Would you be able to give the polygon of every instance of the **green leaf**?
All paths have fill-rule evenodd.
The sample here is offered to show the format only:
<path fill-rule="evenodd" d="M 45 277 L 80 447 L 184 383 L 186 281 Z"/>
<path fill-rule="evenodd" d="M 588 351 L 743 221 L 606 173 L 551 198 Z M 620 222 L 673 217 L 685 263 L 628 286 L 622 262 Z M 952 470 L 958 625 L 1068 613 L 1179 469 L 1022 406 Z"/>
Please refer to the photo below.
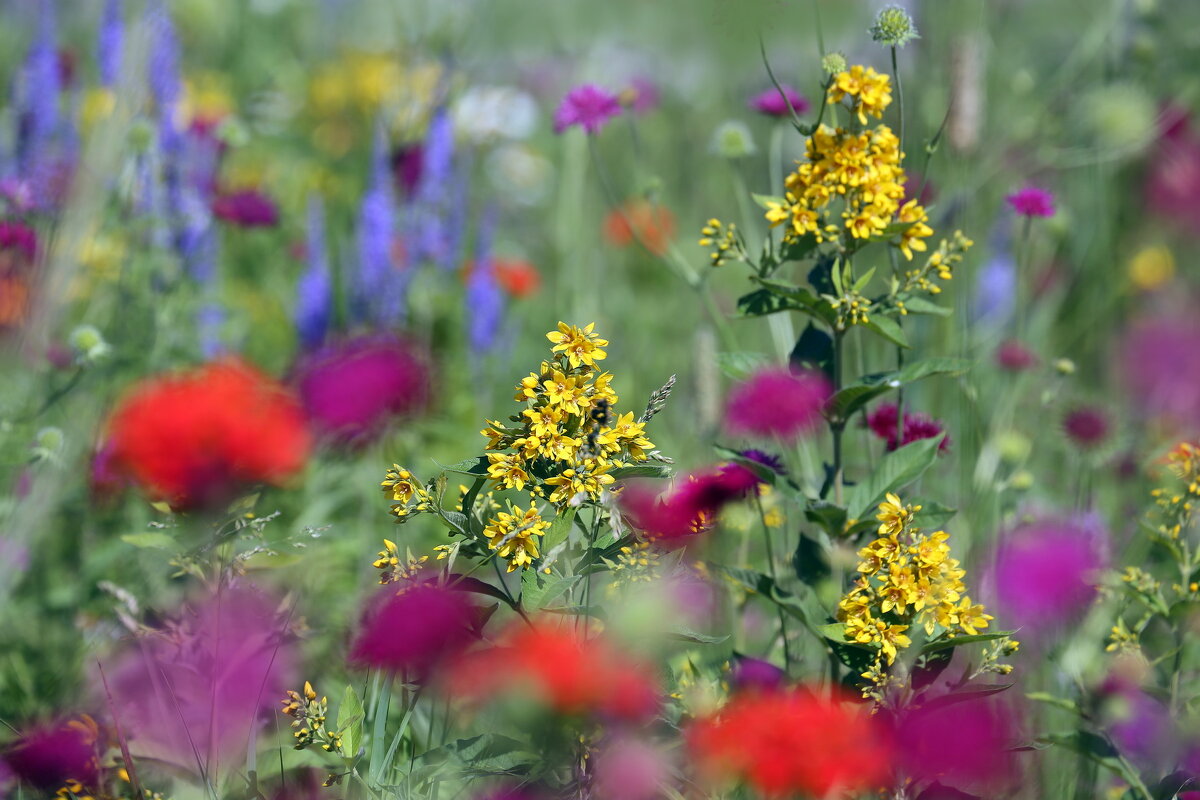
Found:
<path fill-rule="evenodd" d="M 825 408 L 825 416 L 833 422 L 843 422 L 847 420 L 857 411 L 874 399 L 896 388 L 886 382 L 873 385 L 856 384 L 844 388 L 832 396 L 827 402 Z"/>
<path fill-rule="evenodd" d="M 710 567 L 722 572 L 751 592 L 760 595 L 781 608 L 787 613 L 803 622 L 808 629 L 815 632 L 830 617 L 808 587 L 803 587 L 803 593 L 798 596 L 779 587 L 771 577 L 751 570 L 710 564 Z"/>
<path fill-rule="evenodd" d="M 1082 716 L 1082 712 L 1078 704 L 1073 701 L 1045 692 L 1032 692 L 1025 695 L 1028 699 L 1054 706 L 1071 712 L 1077 716 Z"/>
<path fill-rule="evenodd" d="M 862 383 L 871 385 L 885 383 L 894 388 L 903 385 L 907 385 L 929 376 L 938 375 L 958 375 L 970 369 L 973 363 L 970 359 L 944 357 L 925 359 L 909 363 L 900 370 L 863 376 Z"/>
<path fill-rule="evenodd" d="M 895 492 L 916 480 L 933 464 L 937 456 L 938 448 L 945 434 L 913 442 L 885 455 L 879 465 L 867 480 L 851 488 L 847 497 L 847 511 L 850 518 L 861 520 L 873 515 L 873 509 L 888 492 Z"/>
<path fill-rule="evenodd" d="M 760 278 L 757 281 L 770 293 L 786 301 L 778 310 L 790 309 L 806 313 L 831 326 L 836 319 L 836 314 L 827 300 L 815 294 L 809 288 L 764 280 Z"/>
<path fill-rule="evenodd" d="M 567 508 L 554 518 L 542 539 L 540 551 L 546 553 L 565 541 L 568 537 L 576 516 L 576 508 Z"/>
<path fill-rule="evenodd" d="M 463 591 L 487 596 L 501 601 L 512 607 L 511 599 L 500 589 L 472 576 L 461 576 L 446 584 L 448 588 L 458 591 Z"/>
<path fill-rule="evenodd" d="M 780 477 L 774 470 L 763 464 L 745 457 L 738 451 L 719 445 L 714 445 L 713 449 L 720 456 L 744 467 L 753 472 L 760 482 L 770 485 L 775 485 Z"/>
<path fill-rule="evenodd" d="M 769 290 L 765 289 L 759 289 L 738 298 L 737 303 L 738 312 L 743 316 L 748 317 L 765 316 L 789 309 L 786 301 Z"/>
<path fill-rule="evenodd" d="M 718 644 L 729 639 L 728 635 L 717 636 L 700 633 L 686 629 L 678 629 L 668 633 L 666 637 L 676 640 L 699 644 Z"/>
<path fill-rule="evenodd" d="M 468 526 L 469 522 L 468 518 L 465 514 L 455 511 L 451 511 L 439 510 L 437 516 L 447 527 L 456 532 L 463 535 L 470 535 Z"/>
<path fill-rule="evenodd" d="M 480 456 L 472 458 L 466 459 L 451 465 L 439 465 L 443 470 L 456 473 L 477 476 L 486 475 L 489 462 L 486 456 Z"/>
<path fill-rule="evenodd" d="M 871 267 L 864 275 L 857 279 L 853 285 L 852 290 L 855 292 L 861 292 L 869 283 L 876 271 L 876 267 Z"/>
<path fill-rule="evenodd" d="M 900 325 L 894 320 L 888 317 L 880 315 L 871 315 L 870 321 L 866 323 L 866 327 L 891 342 L 903 348 L 910 348 L 909 343 Z"/>
<path fill-rule="evenodd" d="M 336 724 L 342 743 L 342 754 L 347 758 L 356 758 L 363 739 L 363 721 L 365 717 L 365 711 L 360 698 L 352 686 L 347 685 L 340 704 Z"/>
<path fill-rule="evenodd" d="M 831 538 L 838 538 L 842 536 L 845 530 L 847 516 L 846 509 L 824 500 L 810 500 L 805 509 L 805 517 L 810 521 L 822 526 Z"/>
<path fill-rule="evenodd" d="M 805 234 L 804 236 L 794 240 L 780 248 L 780 258 L 785 261 L 798 261 L 803 259 L 815 249 L 818 245 L 816 238 L 811 234 Z"/>
<path fill-rule="evenodd" d="M 177 546 L 175 539 L 167 534 L 159 532 L 145 532 L 132 534 L 122 535 L 121 540 L 137 548 L 147 548 L 168 550 L 173 549 Z"/>
<path fill-rule="evenodd" d="M 917 296 L 913 296 L 903 301 L 905 309 L 910 313 L 943 316 L 949 316 L 953 313 L 952 309 L 937 304 L 923 297 Z"/>
<path fill-rule="evenodd" d="M 917 499 L 915 503 L 922 506 L 922 510 L 918 512 L 917 519 L 920 526 L 924 529 L 929 530 L 943 528 L 947 522 L 957 514 L 957 509 L 952 508 L 936 502 Z"/>
<path fill-rule="evenodd" d="M 1134 787 L 1140 789 L 1140 797 L 1152 796 L 1138 774 L 1107 739 L 1095 733 L 1084 730 L 1078 730 L 1065 733 L 1050 733 L 1037 738 L 1036 743 L 1063 747 L 1085 757 L 1117 775 Z"/>
<path fill-rule="evenodd" d="M 1014 631 L 996 631 L 982 634 L 966 635 L 958 635 L 952 638 L 942 638 L 926 643 L 921 650 L 921 655 L 932 653 L 949 648 L 953 648 L 970 644 L 992 641 L 1013 635 Z"/>
<path fill-rule="evenodd" d="M 437 748 L 431 749 L 415 758 L 421 765 L 441 767 L 453 763 L 460 767 L 464 775 L 475 777 L 486 775 L 514 775 L 526 773 L 541 757 L 527 745 L 515 739 L 497 734 L 488 733 L 464 739 L 460 739 Z"/>
<path fill-rule="evenodd" d="M 755 203 L 765 210 L 769 208 L 770 203 L 781 205 L 785 204 L 785 200 L 783 197 L 764 194 L 752 193 L 750 194 Z"/>
<path fill-rule="evenodd" d="M 756 352 L 723 352 L 717 354 L 716 359 L 717 365 L 722 373 L 733 380 L 740 381 L 745 379 L 755 372 L 771 364 L 771 359 L 764 354 Z"/>
<path fill-rule="evenodd" d="M 580 576 L 574 575 L 565 577 L 546 575 L 534 569 L 526 569 L 521 575 L 521 606 L 527 611 L 537 611 L 546 607 L 563 595 L 576 583 L 580 580 Z"/>
<path fill-rule="evenodd" d="M 608 473 L 616 480 L 622 480 L 638 478 L 667 478 L 671 476 L 670 468 L 662 464 L 639 464 L 615 468 Z"/>
<path fill-rule="evenodd" d="M 975 686 L 970 688 L 936 696 L 923 703 L 921 707 L 927 709 L 940 708 L 981 699 L 1003 692 L 1013 687 L 1015 683 Z"/>

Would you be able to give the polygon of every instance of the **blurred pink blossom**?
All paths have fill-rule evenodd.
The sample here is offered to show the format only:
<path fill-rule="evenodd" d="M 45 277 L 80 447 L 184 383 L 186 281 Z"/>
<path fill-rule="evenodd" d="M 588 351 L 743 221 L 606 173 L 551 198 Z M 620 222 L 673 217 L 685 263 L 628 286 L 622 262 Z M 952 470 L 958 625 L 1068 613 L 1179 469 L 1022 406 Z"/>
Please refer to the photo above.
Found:
<path fill-rule="evenodd" d="M 564 97 L 554 115 L 554 129 L 556 133 L 563 133 L 567 128 L 578 125 L 588 134 L 597 134 L 608 121 L 621 113 L 622 109 L 618 96 L 593 84 L 584 84 L 570 90 Z"/>
<path fill-rule="evenodd" d="M 478 615 L 466 592 L 439 585 L 431 580 L 413 578 L 401 583 L 392 583 L 380 589 L 368 600 L 356 635 L 351 645 L 349 660 L 355 664 L 377 668 L 406 675 L 408 680 L 425 680 L 442 662 L 461 654 L 477 637 Z"/>
<path fill-rule="evenodd" d="M 823 374 L 812 371 L 793 372 L 785 368 L 769 368 L 760 371 L 735 387 L 730 394 L 726 412 L 726 428 L 730 434 L 767 437 L 777 436 L 785 440 L 792 440 L 817 428 L 822 420 L 822 410 L 832 391 L 832 386 Z"/>
<path fill-rule="evenodd" d="M 791 116 L 788 107 L 789 103 L 797 115 L 805 114 L 811 107 L 810 102 L 791 86 L 782 86 L 783 94 L 777 89 L 773 87 L 754 95 L 749 102 L 749 108 L 772 117 L 784 117 Z"/>

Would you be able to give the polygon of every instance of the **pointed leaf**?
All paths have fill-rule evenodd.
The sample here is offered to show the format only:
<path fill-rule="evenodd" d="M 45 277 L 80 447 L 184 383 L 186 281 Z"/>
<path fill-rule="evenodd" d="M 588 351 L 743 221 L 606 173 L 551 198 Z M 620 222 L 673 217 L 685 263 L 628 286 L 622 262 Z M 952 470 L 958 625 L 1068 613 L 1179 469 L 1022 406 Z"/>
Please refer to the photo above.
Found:
<path fill-rule="evenodd" d="M 861 521 L 873 515 L 873 510 L 886 493 L 896 491 L 918 479 L 934 462 L 944 434 L 938 436 L 913 442 L 885 455 L 878 467 L 865 482 L 852 487 L 846 499 L 848 516 Z"/>

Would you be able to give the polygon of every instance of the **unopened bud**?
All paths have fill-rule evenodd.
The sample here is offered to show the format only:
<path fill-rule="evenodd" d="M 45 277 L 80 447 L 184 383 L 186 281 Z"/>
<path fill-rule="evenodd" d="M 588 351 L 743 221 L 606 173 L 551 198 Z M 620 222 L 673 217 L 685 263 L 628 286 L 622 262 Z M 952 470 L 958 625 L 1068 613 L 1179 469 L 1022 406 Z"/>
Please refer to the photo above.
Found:
<path fill-rule="evenodd" d="M 715 131 L 710 149 L 714 153 L 724 158 L 731 159 L 742 158 L 756 153 L 756 148 L 751 131 L 745 123 L 737 120 L 730 120 L 720 124 Z"/>
<path fill-rule="evenodd" d="M 892 47 L 902 47 L 914 38 L 919 38 L 919 34 L 911 17 L 905 9 L 896 5 L 891 5 L 882 9 L 878 14 L 869 32 L 873 40 L 882 44 Z"/>

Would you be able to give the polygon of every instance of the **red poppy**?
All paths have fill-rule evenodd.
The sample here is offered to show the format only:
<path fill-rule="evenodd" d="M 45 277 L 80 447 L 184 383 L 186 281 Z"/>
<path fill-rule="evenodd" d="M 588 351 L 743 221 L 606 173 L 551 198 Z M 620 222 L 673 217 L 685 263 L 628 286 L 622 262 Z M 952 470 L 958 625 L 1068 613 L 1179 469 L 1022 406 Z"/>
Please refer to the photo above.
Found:
<path fill-rule="evenodd" d="M 310 448 L 310 436 L 300 404 L 282 385 L 238 361 L 221 361 L 182 374 L 152 378 L 141 383 L 117 408 L 111 420 L 111 441 L 115 462 L 151 495 L 181 509 L 219 503 L 232 497 L 240 488 L 261 483 L 280 484 L 302 468 Z"/>
<path fill-rule="evenodd" d="M 659 256 L 665 254 L 675 234 L 676 226 L 673 214 L 665 207 L 652 204 L 644 200 L 634 200 L 625 203 L 622 207 L 609 212 L 604 223 L 604 235 L 609 242 L 620 247 L 625 247 L 637 241 L 643 245 L 653 254 Z"/>

